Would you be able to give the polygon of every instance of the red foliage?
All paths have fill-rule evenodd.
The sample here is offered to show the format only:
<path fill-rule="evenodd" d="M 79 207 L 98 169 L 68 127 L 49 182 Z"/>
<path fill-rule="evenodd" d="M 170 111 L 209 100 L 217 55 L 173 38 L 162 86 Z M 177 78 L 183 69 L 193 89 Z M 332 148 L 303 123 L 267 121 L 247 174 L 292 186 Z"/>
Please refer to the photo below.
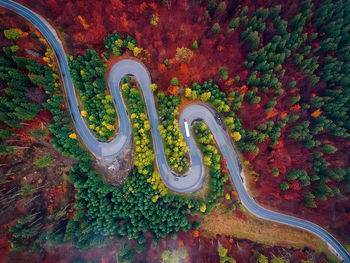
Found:
<path fill-rule="evenodd" d="M 300 251 L 298 252 L 296 252 L 296 256 L 301 260 L 303 260 L 307 259 L 307 255 L 304 253 Z"/>
<path fill-rule="evenodd" d="M 249 152 L 244 152 L 245 161 L 246 160 L 251 161 L 256 158 L 258 154 L 254 154 Z"/>
<path fill-rule="evenodd" d="M 60 205 L 60 201 L 62 196 L 64 192 L 66 192 L 65 187 L 66 189 L 66 183 L 65 180 L 63 185 L 59 185 L 56 187 L 51 188 L 49 192 L 49 203 L 48 210 L 50 214 L 53 214 L 56 208 Z"/>
<path fill-rule="evenodd" d="M 299 181 L 300 180 L 296 180 L 292 181 L 292 183 L 290 184 L 290 188 L 293 190 L 298 191 L 301 189 L 301 185 Z"/>
<path fill-rule="evenodd" d="M 36 57 L 32 56 L 28 54 L 25 56 L 28 58 L 30 58 L 37 61 L 38 62 L 42 65 L 48 65 L 46 64 L 48 63 L 43 60 Z"/>
<path fill-rule="evenodd" d="M 245 221 L 247 221 L 247 217 L 241 210 L 237 209 L 236 208 L 235 212 L 237 216 L 241 219 Z"/>
<path fill-rule="evenodd" d="M 5 262 L 5 261 L 7 257 L 10 252 L 10 245 L 8 241 L 8 238 L 4 236 L 2 237 L 0 237 L 0 262 Z"/>
<path fill-rule="evenodd" d="M 51 122 L 51 121 L 53 117 L 51 113 L 46 109 L 42 109 L 32 121 L 30 121 L 28 128 L 33 129 L 41 129 L 42 127 L 42 123 L 47 123 Z"/>

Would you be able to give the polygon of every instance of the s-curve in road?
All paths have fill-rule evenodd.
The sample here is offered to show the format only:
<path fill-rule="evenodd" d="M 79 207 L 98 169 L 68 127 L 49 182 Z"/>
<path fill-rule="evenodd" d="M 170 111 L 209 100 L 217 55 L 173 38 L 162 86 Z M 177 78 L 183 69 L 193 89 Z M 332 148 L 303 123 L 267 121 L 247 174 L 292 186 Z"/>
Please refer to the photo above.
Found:
<path fill-rule="evenodd" d="M 243 183 L 241 176 L 241 167 L 230 138 L 219 120 L 215 111 L 207 105 L 199 103 L 190 105 L 183 110 L 180 116 L 179 125 L 189 149 L 191 160 L 191 167 L 185 177 L 177 177 L 169 169 L 164 152 L 163 144 L 158 127 L 158 116 L 155 106 L 153 94 L 150 89 L 151 80 L 147 70 L 142 64 L 134 60 L 125 59 L 118 62 L 113 66 L 109 73 L 108 83 L 118 114 L 120 125 L 119 133 L 112 141 L 105 143 L 100 142 L 93 136 L 80 114 L 75 91 L 70 75 L 65 52 L 61 42 L 56 33 L 49 23 L 36 13 L 17 3 L 9 0 L 0 0 L 0 5 L 15 12 L 28 20 L 36 26 L 46 38 L 56 55 L 64 82 L 64 86 L 69 107 L 76 128 L 83 141 L 93 154 L 103 157 L 112 157 L 122 153 L 131 138 L 131 129 L 128 114 L 120 92 L 120 82 L 125 75 L 133 75 L 139 83 L 143 93 L 151 126 L 152 136 L 158 167 L 165 184 L 171 189 L 178 192 L 191 193 L 197 191 L 203 187 L 205 178 L 203 162 L 200 152 L 189 129 L 190 136 L 186 136 L 184 121 L 186 118 L 189 127 L 196 121 L 202 121 L 206 123 L 213 134 L 217 144 L 226 160 L 229 171 L 243 205 L 252 213 L 258 217 L 268 220 L 304 229 L 316 235 L 326 242 L 332 251 L 340 258 L 350 263 L 350 256 L 345 249 L 332 235 L 322 228 L 308 221 L 268 210 L 257 204 L 249 195 Z"/>

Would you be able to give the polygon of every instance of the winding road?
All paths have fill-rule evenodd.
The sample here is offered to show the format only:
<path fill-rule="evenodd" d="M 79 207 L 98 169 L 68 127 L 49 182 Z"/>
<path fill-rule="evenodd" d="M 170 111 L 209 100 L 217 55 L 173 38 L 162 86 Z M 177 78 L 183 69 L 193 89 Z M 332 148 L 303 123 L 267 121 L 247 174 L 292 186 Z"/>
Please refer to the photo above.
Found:
<path fill-rule="evenodd" d="M 120 82 L 125 75 L 133 75 L 138 81 L 142 90 L 146 105 L 151 126 L 152 136 L 159 171 L 166 185 L 171 189 L 178 192 L 191 193 L 197 191 L 203 187 L 205 178 L 204 166 L 200 151 L 196 145 L 192 133 L 190 137 L 183 136 L 188 146 L 191 160 L 191 167 L 184 177 L 177 177 L 170 170 L 165 157 L 163 143 L 158 128 L 159 122 L 153 94 L 150 89 L 151 82 L 149 73 L 142 64 L 134 60 L 125 59 L 118 62 L 110 69 L 108 83 L 118 114 L 120 125 L 119 133 L 113 140 L 107 143 L 99 142 L 92 134 L 85 123 L 80 113 L 74 87 L 70 75 L 66 55 L 62 43 L 53 28 L 46 20 L 36 13 L 17 3 L 9 0 L 0 0 L 0 6 L 9 9 L 25 18 L 37 27 L 46 38 L 55 53 L 61 72 L 67 99 L 72 117 L 77 130 L 82 139 L 91 152 L 98 156 L 105 157 L 113 157 L 123 152 L 131 139 L 132 134 L 130 122 L 126 108 L 120 92 Z M 181 112 L 179 122 L 181 131 L 185 135 L 184 118 L 188 119 L 190 126 L 196 121 L 202 121 L 206 123 L 213 134 L 217 144 L 227 162 L 227 166 L 243 205 L 255 216 L 268 220 L 304 229 L 316 235 L 326 242 L 333 253 L 345 262 L 350 263 L 350 256 L 343 246 L 329 233 L 318 225 L 305 220 L 275 212 L 266 209 L 257 204 L 249 195 L 241 178 L 241 166 L 227 132 L 217 121 L 217 113 L 211 108 L 204 104 L 199 103 L 188 106 Z"/>

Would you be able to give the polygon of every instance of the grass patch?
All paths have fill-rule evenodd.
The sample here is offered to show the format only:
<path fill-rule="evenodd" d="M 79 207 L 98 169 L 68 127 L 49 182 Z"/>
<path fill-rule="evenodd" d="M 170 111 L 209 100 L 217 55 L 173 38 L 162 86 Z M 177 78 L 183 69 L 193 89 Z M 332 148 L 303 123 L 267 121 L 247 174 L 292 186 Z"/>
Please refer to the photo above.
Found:
<path fill-rule="evenodd" d="M 333 254 L 332 253 L 328 253 L 327 255 L 327 259 L 329 263 L 340 263 L 340 262 L 337 257 Z"/>
<path fill-rule="evenodd" d="M 207 216 L 202 218 L 202 230 L 209 236 L 214 236 L 217 234 L 234 236 L 234 237 L 242 239 L 248 239 L 256 242 L 273 246 L 284 246 L 288 248 L 292 248 L 303 249 L 305 246 L 320 252 L 327 252 L 328 249 L 326 243 L 314 235 L 306 231 L 261 219 L 256 217 L 247 211 L 243 214 L 247 215 L 247 220 L 242 219 L 235 213 L 227 213 L 227 209 L 224 205 L 219 205 Z"/>
<path fill-rule="evenodd" d="M 34 163 L 37 167 L 41 168 L 49 166 L 55 162 L 54 156 L 53 158 L 51 155 L 46 155 L 48 156 L 45 156 L 41 158 L 36 160 Z"/>
<path fill-rule="evenodd" d="M 32 186 L 28 184 L 24 184 L 21 188 L 20 192 L 22 196 L 28 196 L 33 194 L 34 192 L 34 190 Z"/>
<path fill-rule="evenodd" d="M 43 137 L 46 133 L 46 131 L 45 130 L 37 129 L 35 130 L 33 130 L 32 133 L 33 135 L 39 137 Z"/>

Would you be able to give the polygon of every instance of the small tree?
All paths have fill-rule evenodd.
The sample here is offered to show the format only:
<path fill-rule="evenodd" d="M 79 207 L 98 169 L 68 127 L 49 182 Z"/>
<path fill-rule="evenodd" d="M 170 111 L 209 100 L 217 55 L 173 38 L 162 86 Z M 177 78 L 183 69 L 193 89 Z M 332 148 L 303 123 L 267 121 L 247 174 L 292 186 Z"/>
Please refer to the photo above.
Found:
<path fill-rule="evenodd" d="M 227 80 L 228 78 L 228 69 L 225 67 L 220 67 L 218 73 L 220 77 L 224 80 Z"/>
<path fill-rule="evenodd" d="M 289 189 L 289 184 L 286 182 L 282 182 L 282 184 L 281 182 L 279 186 L 281 190 L 285 191 Z"/>
<path fill-rule="evenodd" d="M 315 196 L 311 193 L 309 193 L 305 195 L 303 201 L 304 206 L 311 208 L 317 208 L 317 204 L 316 206 L 314 199 L 315 199 Z"/>
<path fill-rule="evenodd" d="M 250 104 L 257 104 L 261 101 L 261 97 L 257 96 L 254 97 L 250 100 Z"/>
<path fill-rule="evenodd" d="M 153 83 L 150 85 L 150 88 L 153 93 L 154 92 L 157 90 L 157 84 Z"/>
<path fill-rule="evenodd" d="M 212 27 L 211 32 L 212 30 L 212 34 L 214 34 L 214 35 L 219 33 L 220 31 L 220 27 L 219 23 L 215 23 Z"/>
<path fill-rule="evenodd" d="M 217 8 L 217 12 L 221 12 L 225 11 L 226 7 L 226 3 L 223 1 L 221 2 L 220 2 Z"/>
<path fill-rule="evenodd" d="M 274 167 L 271 168 L 271 172 L 273 176 L 277 177 L 279 174 L 279 169 L 278 168 L 274 166 Z"/>
<path fill-rule="evenodd" d="M 332 154 L 336 152 L 337 152 L 338 149 L 335 147 L 329 144 L 325 144 L 322 148 L 322 151 L 327 154 Z"/>
<path fill-rule="evenodd" d="M 267 257 L 262 254 L 260 254 L 258 260 L 259 263 L 268 263 L 269 262 Z"/>
<path fill-rule="evenodd" d="M 229 25 L 230 30 L 231 29 L 234 29 L 238 27 L 240 23 L 240 19 L 241 18 L 237 17 L 233 19 L 232 19 Z"/>
<path fill-rule="evenodd" d="M 164 64 L 167 68 L 170 64 L 168 59 L 167 59 L 164 60 Z"/>
<path fill-rule="evenodd" d="M 198 50 L 198 44 L 197 40 L 195 40 L 192 45 L 192 49 L 196 50 L 197 48 Z"/>
<path fill-rule="evenodd" d="M 298 101 L 299 102 L 301 97 L 299 96 L 294 96 L 296 97 L 292 97 L 289 101 L 289 104 L 291 105 L 295 105 Z"/>
<path fill-rule="evenodd" d="M 13 40 L 17 40 L 22 34 L 21 30 L 17 29 L 6 29 L 8 30 L 4 30 L 4 34 L 7 39 Z"/>
<path fill-rule="evenodd" d="M 288 86 L 292 88 L 296 86 L 296 81 L 293 81 L 289 82 Z"/>
<path fill-rule="evenodd" d="M 179 80 L 175 77 L 174 77 L 170 80 L 170 84 L 173 86 L 179 86 Z"/>

